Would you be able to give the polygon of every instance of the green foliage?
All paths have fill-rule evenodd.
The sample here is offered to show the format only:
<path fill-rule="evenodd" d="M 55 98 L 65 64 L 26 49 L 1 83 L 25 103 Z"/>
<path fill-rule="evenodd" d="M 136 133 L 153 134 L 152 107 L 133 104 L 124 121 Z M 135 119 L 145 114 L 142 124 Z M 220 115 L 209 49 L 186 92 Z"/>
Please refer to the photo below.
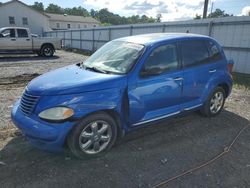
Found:
<path fill-rule="evenodd" d="M 223 17 L 234 16 L 231 14 L 232 15 L 225 13 L 225 11 L 220 9 L 216 9 L 216 10 L 208 15 L 208 18 L 216 18 Z"/>
<path fill-rule="evenodd" d="M 31 7 L 35 9 L 35 10 L 42 11 L 40 12 L 44 11 L 44 6 L 42 2 L 34 2 L 34 3 Z"/>
<path fill-rule="evenodd" d="M 31 7 L 39 11 L 44 11 L 48 13 L 63 14 L 74 15 L 88 17 L 86 16 L 90 16 L 98 20 L 102 23 L 101 25 L 109 26 L 110 25 L 132 24 L 141 23 L 152 23 L 157 21 L 160 22 L 160 18 L 155 18 L 149 17 L 145 15 L 139 16 L 140 15 L 135 15 L 128 17 L 121 16 L 117 14 L 115 14 L 111 12 L 106 8 L 102 9 L 98 11 L 91 9 L 90 12 L 84 8 L 80 6 L 78 7 L 69 8 L 65 8 L 65 9 L 57 5 L 51 3 L 45 10 L 42 2 L 35 2 Z"/>
<path fill-rule="evenodd" d="M 196 14 L 194 19 L 201 19 L 203 17 L 200 15 Z"/>
<path fill-rule="evenodd" d="M 48 4 L 50 5 L 45 9 L 46 12 L 51 13 L 60 14 L 64 14 L 64 12 L 65 14 L 64 9 L 57 5 L 50 3 L 52 4 Z"/>
<path fill-rule="evenodd" d="M 75 15 L 87 17 L 88 16 L 90 16 L 90 13 L 84 8 L 80 6 L 79 7 L 67 8 L 64 9 L 64 13 L 71 15 Z"/>

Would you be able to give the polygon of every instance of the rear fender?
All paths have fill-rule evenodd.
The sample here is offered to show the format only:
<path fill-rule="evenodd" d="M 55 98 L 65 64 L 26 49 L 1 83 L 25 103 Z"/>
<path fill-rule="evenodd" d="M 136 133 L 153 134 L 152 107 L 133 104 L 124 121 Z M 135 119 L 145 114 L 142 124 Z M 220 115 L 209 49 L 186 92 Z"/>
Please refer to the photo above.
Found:
<path fill-rule="evenodd" d="M 207 84 L 202 94 L 201 99 L 200 99 L 203 104 L 207 99 L 213 90 L 217 87 L 221 85 L 226 85 L 228 87 L 227 96 L 229 96 L 231 92 L 232 86 L 232 79 L 229 73 L 225 72 L 221 71 L 223 72 L 219 72 L 212 77 L 210 79 L 207 83 Z"/>

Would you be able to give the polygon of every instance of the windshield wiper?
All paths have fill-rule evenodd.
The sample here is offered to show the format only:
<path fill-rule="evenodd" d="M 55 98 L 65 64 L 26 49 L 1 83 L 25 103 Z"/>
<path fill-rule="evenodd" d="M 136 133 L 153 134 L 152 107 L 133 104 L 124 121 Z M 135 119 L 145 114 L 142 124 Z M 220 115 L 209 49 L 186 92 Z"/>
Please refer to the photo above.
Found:
<path fill-rule="evenodd" d="M 104 70 L 103 70 L 96 67 L 89 67 L 85 66 L 83 67 L 87 70 L 93 70 L 93 71 L 107 74 L 109 72 Z"/>

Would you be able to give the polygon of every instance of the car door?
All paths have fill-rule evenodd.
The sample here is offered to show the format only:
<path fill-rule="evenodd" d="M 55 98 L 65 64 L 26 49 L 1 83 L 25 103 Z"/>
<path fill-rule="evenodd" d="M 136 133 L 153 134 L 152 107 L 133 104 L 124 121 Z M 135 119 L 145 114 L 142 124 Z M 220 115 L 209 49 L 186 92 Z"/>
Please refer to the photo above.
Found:
<path fill-rule="evenodd" d="M 180 41 L 179 44 L 181 55 L 183 70 L 183 90 L 181 102 L 181 110 L 190 110 L 198 107 L 202 105 L 204 101 L 202 99 L 202 95 L 203 97 L 208 82 L 212 76 L 216 73 L 217 66 L 216 62 L 211 62 L 211 53 L 208 48 L 207 43 L 209 41 L 202 39 L 193 39 L 189 40 Z"/>
<path fill-rule="evenodd" d="M 176 114 L 180 113 L 180 105 L 179 105 L 181 93 L 182 83 L 182 73 L 179 67 L 179 63 L 177 51 L 177 47 L 175 43 L 165 44 L 156 47 L 150 50 L 149 54 L 144 63 L 137 78 L 129 81 L 128 84 L 129 113 L 128 114 L 130 125 L 135 126 L 145 123 L 160 119 Z"/>
<path fill-rule="evenodd" d="M 26 29 L 17 29 L 17 36 L 16 40 L 17 50 L 32 50 L 32 40 L 29 35 Z"/>
<path fill-rule="evenodd" d="M 8 51 L 11 50 L 15 50 L 16 46 L 16 34 L 15 29 L 4 29 L 6 30 L 2 30 L 0 36 L 0 50 Z"/>

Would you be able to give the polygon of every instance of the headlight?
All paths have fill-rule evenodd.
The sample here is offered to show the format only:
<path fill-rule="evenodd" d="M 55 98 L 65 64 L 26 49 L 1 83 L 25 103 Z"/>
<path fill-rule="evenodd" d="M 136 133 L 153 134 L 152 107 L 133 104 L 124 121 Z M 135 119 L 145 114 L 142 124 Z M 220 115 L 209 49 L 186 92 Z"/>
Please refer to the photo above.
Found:
<path fill-rule="evenodd" d="M 55 108 L 51 108 L 43 111 L 39 114 L 39 117 L 46 120 L 50 120 L 55 121 L 64 120 L 69 118 L 74 115 L 74 111 L 70 108 L 64 107 L 53 107 Z"/>

